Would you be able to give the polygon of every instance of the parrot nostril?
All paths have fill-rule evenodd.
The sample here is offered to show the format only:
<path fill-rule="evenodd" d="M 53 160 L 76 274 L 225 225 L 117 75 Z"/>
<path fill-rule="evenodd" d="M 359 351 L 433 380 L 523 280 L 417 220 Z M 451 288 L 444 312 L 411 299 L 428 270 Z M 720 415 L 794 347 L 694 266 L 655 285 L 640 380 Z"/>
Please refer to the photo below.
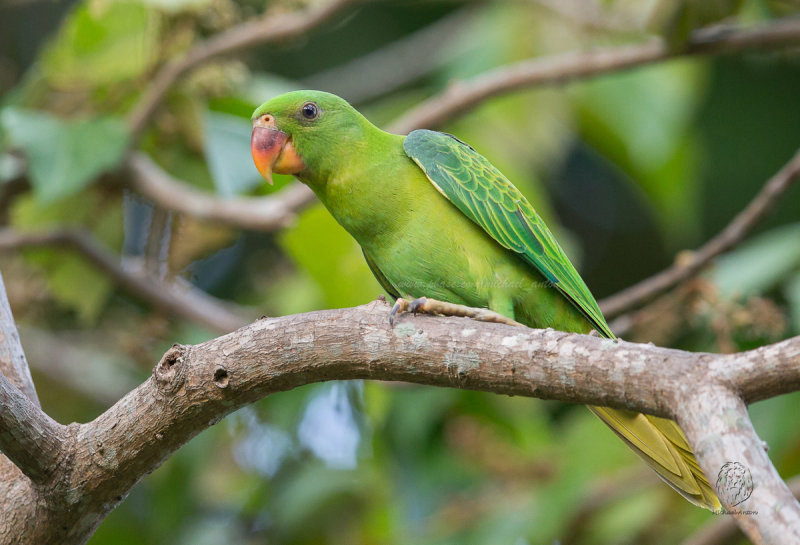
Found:
<path fill-rule="evenodd" d="M 261 117 L 261 121 L 264 123 L 272 123 L 274 122 L 274 118 L 270 114 L 266 114 Z"/>

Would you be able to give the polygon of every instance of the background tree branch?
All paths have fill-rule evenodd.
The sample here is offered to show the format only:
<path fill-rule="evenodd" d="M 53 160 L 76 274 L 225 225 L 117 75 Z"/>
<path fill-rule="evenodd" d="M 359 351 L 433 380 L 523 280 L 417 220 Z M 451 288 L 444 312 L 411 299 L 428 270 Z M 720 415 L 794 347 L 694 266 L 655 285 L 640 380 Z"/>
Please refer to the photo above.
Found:
<path fill-rule="evenodd" d="M 775 207 L 784 193 L 800 178 L 800 149 L 791 160 L 766 182 L 759 192 L 740 213 L 736 215 L 724 229 L 685 259 L 658 273 L 599 302 L 602 312 L 609 320 L 656 297 L 683 281 L 697 274 L 715 258 L 739 244 Z"/>
<path fill-rule="evenodd" d="M 289 226 L 300 211 L 315 200 L 314 193 L 303 184 L 295 183 L 271 196 L 263 197 L 238 197 L 225 199 L 214 195 L 195 190 L 188 183 L 175 179 L 162 169 L 143 153 L 136 152 L 131 155 L 128 164 L 131 174 L 133 188 L 143 196 L 164 208 L 205 220 L 219 221 L 242 228 L 263 231 L 272 231 Z"/>
<path fill-rule="evenodd" d="M 387 130 L 401 134 L 420 128 L 435 128 L 473 108 L 486 99 L 527 87 L 557 84 L 602 74 L 607 74 L 670 59 L 688 56 L 724 54 L 747 50 L 782 47 L 800 42 L 800 20 L 783 20 L 760 28 L 750 29 L 718 27 L 696 31 L 684 50 L 672 50 L 660 40 L 590 52 L 571 53 L 527 60 L 490 70 L 468 80 L 455 82 L 443 92 L 422 102 L 390 124 Z"/>
<path fill-rule="evenodd" d="M 422 102 L 387 125 L 386 131 L 402 134 L 421 128 L 436 128 L 470 111 L 485 100 L 524 88 L 558 84 L 632 68 L 679 57 L 704 54 L 713 55 L 763 48 L 775 48 L 800 43 L 800 20 L 787 20 L 754 29 L 742 29 L 734 27 L 717 27 L 697 32 L 684 50 L 672 50 L 659 40 L 597 51 L 573 53 L 531 59 L 490 70 L 468 80 L 455 82 L 442 92 Z M 315 200 L 313 193 L 298 181 L 269 197 L 225 199 L 195 190 L 188 184 L 175 179 L 142 154 L 136 152 L 128 161 L 136 190 L 160 206 L 201 218 L 219 221 L 242 228 L 271 231 L 285 227 L 296 214 Z M 629 306 L 621 293 L 606 301 L 611 318 L 620 314 Z M 654 296 L 655 281 L 639 297 L 648 298 Z M 192 56 L 192 66 L 211 58 L 200 54 Z M 253 40 L 238 42 L 237 49 L 263 43 Z"/>
<path fill-rule="evenodd" d="M 247 319 L 242 311 L 232 310 L 230 303 L 223 303 L 191 286 L 179 287 L 174 283 L 167 283 L 145 275 L 126 270 L 119 263 L 119 256 L 104 247 L 90 235 L 84 232 L 68 229 L 42 232 L 22 233 L 9 228 L 0 228 L 0 248 L 5 250 L 39 246 L 52 246 L 58 248 L 67 248 L 77 252 L 129 293 L 151 304 L 155 307 L 195 321 L 217 332 L 227 332 L 237 328 L 246 323 Z"/>
<path fill-rule="evenodd" d="M 297 13 L 268 14 L 260 19 L 249 21 L 231 28 L 194 46 L 181 58 L 169 63 L 159 70 L 130 114 L 129 123 L 132 133 L 139 136 L 170 89 L 180 77 L 195 67 L 211 59 L 236 52 L 253 46 L 286 41 L 303 35 L 318 27 L 342 11 L 361 0 L 330 0 Z"/>

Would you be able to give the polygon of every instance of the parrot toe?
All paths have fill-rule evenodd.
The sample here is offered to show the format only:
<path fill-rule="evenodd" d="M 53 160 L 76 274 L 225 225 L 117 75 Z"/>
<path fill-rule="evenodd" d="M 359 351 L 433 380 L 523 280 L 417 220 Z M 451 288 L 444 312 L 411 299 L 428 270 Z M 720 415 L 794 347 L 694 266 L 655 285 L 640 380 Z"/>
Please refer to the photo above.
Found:
<path fill-rule="evenodd" d="M 389 321 L 392 326 L 397 315 L 404 312 L 421 313 L 433 315 L 438 315 L 460 317 L 466 317 L 481 321 L 500 323 L 508 325 L 519 326 L 524 326 L 516 321 L 503 315 L 488 309 L 482 308 L 476 308 L 458 304 L 454 304 L 425 297 L 419 297 L 410 302 L 403 298 L 398 298 L 395 303 L 390 313 Z"/>

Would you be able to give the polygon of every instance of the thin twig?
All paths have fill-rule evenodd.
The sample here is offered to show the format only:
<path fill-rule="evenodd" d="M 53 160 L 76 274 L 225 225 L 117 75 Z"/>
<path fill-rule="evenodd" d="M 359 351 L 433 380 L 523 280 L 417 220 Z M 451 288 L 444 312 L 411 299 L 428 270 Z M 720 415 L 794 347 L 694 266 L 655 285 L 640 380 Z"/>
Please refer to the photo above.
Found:
<path fill-rule="evenodd" d="M 202 219 L 218 221 L 248 229 L 264 231 L 273 231 L 290 225 L 298 212 L 314 201 L 314 193 L 304 184 L 293 184 L 271 196 L 254 198 L 222 198 L 196 190 L 187 184 L 172 177 L 144 154 L 137 152 L 132 154 L 128 162 L 133 188 L 138 192 L 161 207 Z"/>
<path fill-rule="evenodd" d="M 800 149 L 792 159 L 765 183 L 761 190 L 745 208 L 718 234 L 684 260 L 636 284 L 600 301 L 600 307 L 606 317 L 611 319 L 630 309 L 646 302 L 700 272 L 711 260 L 740 243 L 747 235 L 775 206 L 782 196 L 800 177 Z"/>
<path fill-rule="evenodd" d="M 58 248 L 66 247 L 78 252 L 126 291 L 156 307 L 194 321 L 219 332 L 228 332 L 240 327 L 248 321 L 244 316 L 229 309 L 231 305 L 223 303 L 196 289 L 180 290 L 177 286 L 125 270 L 119 263 L 119 256 L 104 247 L 90 235 L 82 231 L 64 230 L 30 233 L 18 232 L 10 228 L 1 228 L 0 233 L 0 249 L 15 249 L 34 246 L 52 246 Z"/>
<path fill-rule="evenodd" d="M 271 15 L 235 26 L 194 46 L 183 57 L 164 66 L 155 76 L 142 97 L 133 109 L 129 117 L 129 125 L 135 138 L 143 130 L 170 89 L 182 75 L 197 66 L 213 58 L 239 51 L 253 46 L 286 41 L 305 34 L 318 27 L 346 8 L 361 0 L 332 0 L 300 12 Z"/>

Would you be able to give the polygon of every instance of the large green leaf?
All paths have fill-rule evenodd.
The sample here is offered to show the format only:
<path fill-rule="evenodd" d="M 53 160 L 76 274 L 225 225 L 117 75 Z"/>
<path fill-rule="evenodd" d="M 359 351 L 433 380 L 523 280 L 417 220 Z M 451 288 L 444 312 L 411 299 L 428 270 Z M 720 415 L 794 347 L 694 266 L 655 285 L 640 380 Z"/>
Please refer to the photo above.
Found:
<path fill-rule="evenodd" d="M 121 161 L 127 148 L 128 134 L 125 125 L 118 119 L 107 117 L 65 121 L 43 112 L 18 108 L 6 108 L 0 114 L 0 122 L 11 144 L 23 150 L 27 158 L 31 181 L 37 198 L 42 202 L 53 202 L 82 190 L 98 175 L 113 168 Z"/>

